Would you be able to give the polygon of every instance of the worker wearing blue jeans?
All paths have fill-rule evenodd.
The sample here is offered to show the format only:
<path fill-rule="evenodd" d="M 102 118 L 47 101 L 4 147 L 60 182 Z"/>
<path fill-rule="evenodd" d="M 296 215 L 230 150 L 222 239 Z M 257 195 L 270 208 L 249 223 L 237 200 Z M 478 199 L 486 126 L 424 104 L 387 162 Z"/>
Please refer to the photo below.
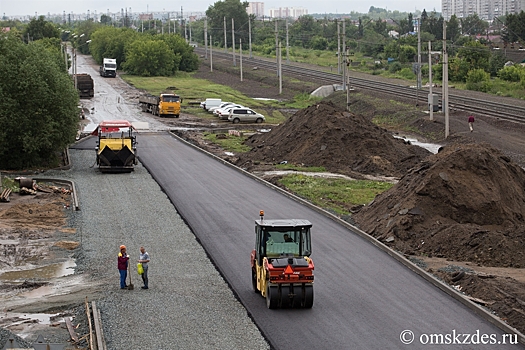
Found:
<path fill-rule="evenodd" d="M 129 256 L 126 252 L 126 247 L 123 245 L 120 246 L 120 251 L 118 255 L 118 268 L 120 276 L 120 288 L 122 289 L 126 289 L 127 287 L 126 283 L 128 264 Z"/>

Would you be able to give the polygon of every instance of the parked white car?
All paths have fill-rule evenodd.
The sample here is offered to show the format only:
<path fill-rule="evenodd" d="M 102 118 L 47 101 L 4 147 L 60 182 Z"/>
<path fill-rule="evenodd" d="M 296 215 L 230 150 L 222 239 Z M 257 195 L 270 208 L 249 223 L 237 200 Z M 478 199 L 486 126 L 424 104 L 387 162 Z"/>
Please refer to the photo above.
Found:
<path fill-rule="evenodd" d="M 219 108 L 223 108 L 229 105 L 233 105 L 235 103 L 231 102 L 223 102 L 217 106 L 215 106 L 206 110 L 208 110 L 208 112 L 213 113 L 214 111 L 215 110 Z"/>
<path fill-rule="evenodd" d="M 219 119 L 223 120 L 227 120 L 230 114 L 230 110 L 232 109 L 241 108 L 245 108 L 244 106 L 240 105 L 229 105 L 224 108 L 216 109 L 214 112 L 215 115 L 219 117 Z"/>
<path fill-rule="evenodd" d="M 261 123 L 265 121 L 265 117 L 263 115 L 256 112 L 249 108 L 236 108 L 230 110 L 230 114 L 227 120 L 233 123 L 246 122 L 250 122 Z"/>

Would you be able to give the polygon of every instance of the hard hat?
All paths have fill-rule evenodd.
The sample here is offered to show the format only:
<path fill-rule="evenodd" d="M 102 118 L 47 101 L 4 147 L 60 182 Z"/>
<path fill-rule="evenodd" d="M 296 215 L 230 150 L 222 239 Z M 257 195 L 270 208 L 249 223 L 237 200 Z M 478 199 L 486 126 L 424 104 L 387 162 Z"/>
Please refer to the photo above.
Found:
<path fill-rule="evenodd" d="M 126 246 L 125 245 L 121 245 L 120 248 L 121 249 L 126 249 Z"/>

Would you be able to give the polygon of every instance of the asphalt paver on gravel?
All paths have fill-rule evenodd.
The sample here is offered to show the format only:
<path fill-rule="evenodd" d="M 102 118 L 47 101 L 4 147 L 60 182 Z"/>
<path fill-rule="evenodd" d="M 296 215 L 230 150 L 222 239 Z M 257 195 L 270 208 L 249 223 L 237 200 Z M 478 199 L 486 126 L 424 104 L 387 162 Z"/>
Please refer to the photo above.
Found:
<path fill-rule="evenodd" d="M 142 135 L 139 152 L 140 160 L 161 186 L 254 319 L 274 348 L 326 349 L 421 348 L 441 348 L 447 344 L 453 344 L 455 348 L 471 349 L 479 347 L 470 340 L 463 345 L 464 336 L 459 344 L 455 334 L 488 334 L 498 347 L 502 347 L 502 331 L 476 315 L 470 310 L 356 234 L 319 213 L 181 142 L 168 134 Z M 266 218 L 302 218 L 313 222 L 313 258 L 316 268 L 315 301 L 311 310 L 268 310 L 263 298 L 252 291 L 249 259 L 254 243 L 254 223 L 261 209 L 265 210 Z M 410 345 L 403 343 L 407 335 L 415 337 Z M 444 338 L 431 338 L 437 334 Z"/>

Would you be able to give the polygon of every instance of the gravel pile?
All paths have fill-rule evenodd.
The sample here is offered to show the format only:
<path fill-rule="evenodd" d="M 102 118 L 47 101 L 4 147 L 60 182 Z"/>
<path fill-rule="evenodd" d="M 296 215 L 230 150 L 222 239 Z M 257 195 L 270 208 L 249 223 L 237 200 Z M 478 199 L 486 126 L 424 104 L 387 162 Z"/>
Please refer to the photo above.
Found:
<path fill-rule="evenodd" d="M 101 311 L 106 342 L 109 349 L 270 349 L 268 344 L 209 259 L 204 250 L 178 214 L 165 194 L 140 163 L 132 174 L 102 174 L 92 167 L 95 157 L 94 150 L 71 150 L 72 167 L 70 171 L 45 174 L 59 178 L 69 178 L 75 182 L 81 211 L 71 213 L 69 225 L 78 229 L 76 236 L 82 241 L 82 252 L 76 254 L 78 270 L 90 275 L 95 284 L 100 284 L 102 298 L 96 302 Z M 126 245 L 130 256 L 133 290 L 120 290 L 117 266 L 117 255 L 121 244 Z M 135 269 L 140 246 L 144 246 L 152 258 L 149 267 L 149 290 L 141 290 L 142 282 Z M 86 317 L 80 309 L 77 322 Z"/>

